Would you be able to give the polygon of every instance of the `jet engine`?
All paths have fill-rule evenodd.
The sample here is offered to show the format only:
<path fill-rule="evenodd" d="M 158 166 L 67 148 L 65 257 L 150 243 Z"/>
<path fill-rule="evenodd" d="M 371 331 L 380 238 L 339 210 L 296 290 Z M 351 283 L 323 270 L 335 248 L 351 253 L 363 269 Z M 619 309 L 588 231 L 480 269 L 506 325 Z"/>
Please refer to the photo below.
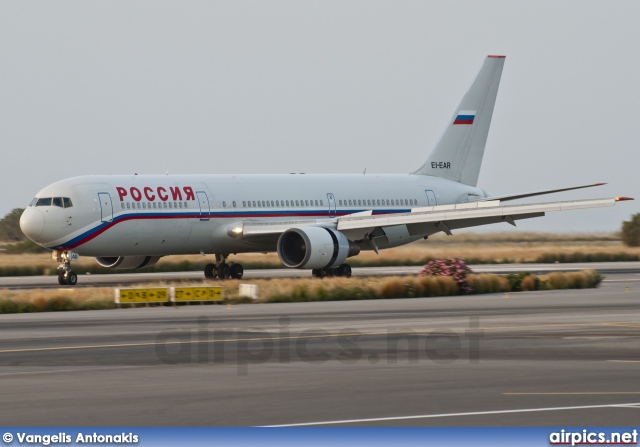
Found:
<path fill-rule="evenodd" d="M 161 256 L 127 256 L 125 257 L 97 257 L 96 260 L 102 267 L 118 269 L 135 269 L 152 266 L 157 263 Z"/>
<path fill-rule="evenodd" d="M 345 235 L 340 232 L 325 227 L 304 227 L 302 228 L 291 228 L 284 232 L 280 237 L 277 244 L 277 250 L 279 258 L 284 265 L 291 268 L 303 268 L 314 269 L 333 268 L 342 264 L 348 257 L 357 255 L 360 250 L 359 245 L 349 242 Z"/>

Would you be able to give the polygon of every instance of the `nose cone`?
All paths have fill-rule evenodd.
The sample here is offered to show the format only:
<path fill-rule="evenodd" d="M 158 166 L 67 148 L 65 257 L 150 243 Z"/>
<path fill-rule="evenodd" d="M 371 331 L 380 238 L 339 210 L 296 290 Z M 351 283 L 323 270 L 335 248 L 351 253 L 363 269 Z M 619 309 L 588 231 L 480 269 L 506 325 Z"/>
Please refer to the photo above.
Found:
<path fill-rule="evenodd" d="M 30 239 L 35 242 L 38 242 L 38 238 L 42 233 L 44 229 L 44 216 L 40 211 L 33 207 L 27 207 L 21 216 L 20 221 L 20 227 L 23 233 Z"/>

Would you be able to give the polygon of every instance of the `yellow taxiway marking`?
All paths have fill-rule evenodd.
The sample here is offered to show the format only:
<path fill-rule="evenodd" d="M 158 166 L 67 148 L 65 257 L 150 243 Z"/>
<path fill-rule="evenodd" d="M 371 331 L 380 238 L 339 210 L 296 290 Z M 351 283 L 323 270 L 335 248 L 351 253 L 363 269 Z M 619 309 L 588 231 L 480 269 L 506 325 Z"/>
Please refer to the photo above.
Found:
<path fill-rule="evenodd" d="M 610 323 L 606 323 L 604 324 L 612 326 L 629 327 L 640 328 L 640 323 L 636 322 L 621 322 L 615 323 L 617 322 L 612 322 Z"/>

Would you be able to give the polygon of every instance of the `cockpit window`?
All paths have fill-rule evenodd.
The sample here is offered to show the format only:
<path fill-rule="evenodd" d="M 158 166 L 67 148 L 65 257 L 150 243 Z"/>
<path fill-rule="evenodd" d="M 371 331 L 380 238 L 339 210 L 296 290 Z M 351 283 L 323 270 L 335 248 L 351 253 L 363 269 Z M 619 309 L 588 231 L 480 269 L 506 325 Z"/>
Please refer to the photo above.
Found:
<path fill-rule="evenodd" d="M 73 206 L 71 199 L 67 197 L 61 198 L 57 197 L 55 198 L 36 198 L 31 202 L 30 206 L 56 206 L 61 207 L 68 208 Z"/>

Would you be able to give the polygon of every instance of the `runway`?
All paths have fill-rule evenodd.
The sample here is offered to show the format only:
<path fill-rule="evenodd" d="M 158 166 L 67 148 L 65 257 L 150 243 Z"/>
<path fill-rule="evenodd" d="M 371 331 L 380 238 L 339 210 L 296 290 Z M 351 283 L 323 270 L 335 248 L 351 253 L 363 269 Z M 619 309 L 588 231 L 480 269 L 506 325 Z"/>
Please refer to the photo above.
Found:
<path fill-rule="evenodd" d="M 640 409 L 640 274 L 624 273 L 595 289 L 452 297 L 288 304 L 220 305 L 33 314 L 0 315 L 0 395 L 4 425 L 245 426 L 286 425 L 487 426 L 574 425 L 636 425 Z"/>
<path fill-rule="evenodd" d="M 575 271 L 587 269 L 594 269 L 604 274 L 640 273 L 640 262 L 603 262 L 597 263 L 539 264 L 493 264 L 471 265 L 472 270 L 477 273 L 488 273 L 505 274 L 526 271 L 539 274 L 548 273 L 554 271 Z M 189 272 L 139 273 L 78 274 L 78 287 L 114 287 L 120 285 L 132 285 L 144 283 L 166 281 L 192 281 L 204 279 L 203 272 L 197 271 Z M 0 277 L 0 288 L 15 289 L 60 288 L 56 276 L 30 276 L 26 277 Z M 398 267 L 367 267 L 353 268 L 353 276 L 379 276 L 416 275 L 422 267 L 412 267 L 400 266 Z M 243 279 L 249 279 L 311 277 L 311 272 L 307 270 L 287 269 L 275 269 L 246 270 Z"/>

